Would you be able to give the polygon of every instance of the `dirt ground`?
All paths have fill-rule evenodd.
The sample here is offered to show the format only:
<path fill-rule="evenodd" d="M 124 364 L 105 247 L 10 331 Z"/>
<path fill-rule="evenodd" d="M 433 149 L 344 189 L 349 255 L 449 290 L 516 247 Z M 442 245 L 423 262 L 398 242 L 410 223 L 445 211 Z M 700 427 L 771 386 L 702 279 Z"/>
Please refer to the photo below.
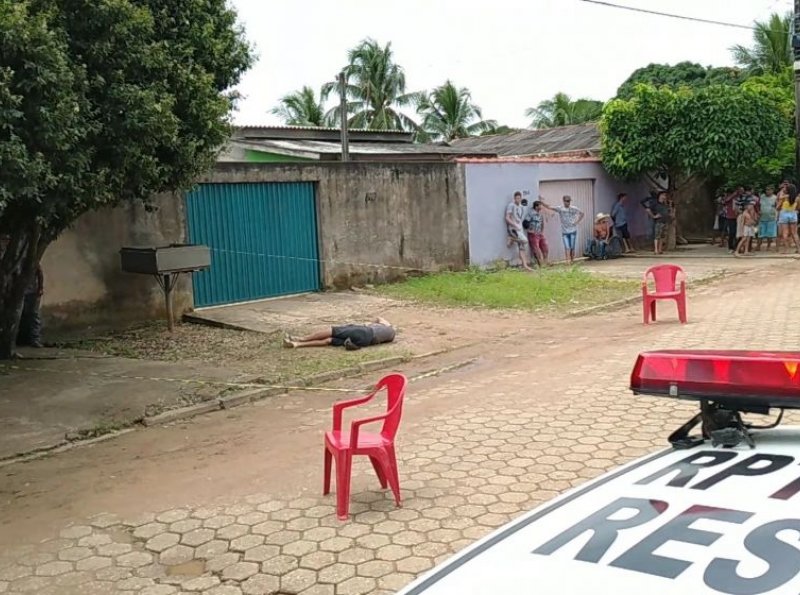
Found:
<path fill-rule="evenodd" d="M 405 506 L 396 510 L 361 460 L 354 468 L 352 518 L 347 524 L 336 521 L 332 497 L 321 497 L 322 434 L 330 425 L 330 404 L 356 394 L 379 374 L 336 382 L 184 422 L 132 432 L 116 439 L 37 460 L 0 467 L 0 587 L 17 594 L 35 586 L 44 595 L 127 592 L 123 584 L 151 585 L 154 593 L 181 593 L 190 591 L 171 574 L 177 554 L 196 560 L 208 585 L 224 585 L 225 593 L 276 592 L 337 595 L 388 594 L 481 536 L 541 502 L 608 469 L 664 446 L 669 433 L 689 418 L 691 405 L 676 400 L 633 397 L 626 386 L 635 355 L 643 350 L 665 348 L 717 348 L 796 349 L 797 312 L 785 300 L 796 288 L 796 263 L 780 261 L 706 285 L 689 288 L 689 325 L 677 324 L 673 305 L 660 308 L 658 324 L 642 326 L 640 304 L 579 318 L 519 320 L 517 313 L 496 319 L 484 312 L 481 329 L 498 330 L 516 323 L 515 334 L 465 332 L 472 344 L 432 359 L 398 366 L 411 378 L 398 445 Z M 202 548 L 176 546 L 159 554 L 161 544 L 194 538 L 187 533 L 202 525 L 223 553 L 206 561 Z M 74 586 L 67 588 L 43 575 L 60 571 Z M 111 541 L 120 555 L 93 554 Z M 753 325 L 730 324 L 749 312 Z M 89 574 L 80 569 L 94 564 L 110 566 Z M 116 543 L 121 533 L 129 542 Z"/>
<path fill-rule="evenodd" d="M 2 506 L 0 510 L 0 540 L 15 540 L 35 529 L 43 530 L 60 521 L 78 519 L 100 509 L 123 515 L 146 509 L 240 497 L 261 490 L 283 496 L 296 493 L 298 485 L 314 493 L 318 486 L 317 449 L 323 427 L 312 421 L 348 393 L 309 390 L 293 392 L 286 397 L 204 416 L 190 421 L 135 432 L 115 440 L 36 461 L 0 468 Z M 434 336 L 443 330 L 467 346 L 429 361 L 401 366 L 404 373 L 412 376 L 468 360 L 471 364 L 442 375 L 419 380 L 414 390 L 435 389 L 445 378 L 456 377 L 467 384 L 489 371 L 496 375 L 503 370 L 543 375 L 550 378 L 570 378 L 578 361 L 594 357 L 609 341 L 637 343 L 658 327 L 642 328 L 639 304 L 615 312 L 560 320 L 510 312 L 476 313 L 433 310 L 404 330 L 406 337 L 427 329 L 425 336 Z M 428 400 L 406 411 L 405 428 L 413 437 L 416 421 L 460 407 L 444 394 L 441 400 Z M 693 291 L 693 299 L 706 303 L 722 290 L 727 294 L 751 288 L 754 282 L 749 276 L 737 276 L 718 284 L 702 286 Z M 325 386 L 353 389 L 353 395 L 376 374 L 369 374 L 360 379 L 352 378 Z M 560 399 L 558 392 L 538 393 L 536 401 Z M 481 400 L 480 393 L 471 395 L 471 400 Z M 546 369 L 541 358 L 546 352 Z"/>

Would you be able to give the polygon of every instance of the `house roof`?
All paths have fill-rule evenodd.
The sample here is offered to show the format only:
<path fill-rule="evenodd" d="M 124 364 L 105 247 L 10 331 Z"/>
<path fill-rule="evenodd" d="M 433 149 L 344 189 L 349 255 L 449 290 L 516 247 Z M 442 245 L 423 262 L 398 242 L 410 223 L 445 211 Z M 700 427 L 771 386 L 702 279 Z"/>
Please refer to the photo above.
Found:
<path fill-rule="evenodd" d="M 286 126 L 238 126 L 234 128 L 233 139 L 258 140 L 266 139 L 330 141 L 339 141 L 341 133 L 339 128 L 321 127 Z M 387 143 L 414 143 L 414 133 L 403 131 L 389 131 L 358 129 L 348 129 L 348 136 L 351 141 Z"/>
<path fill-rule="evenodd" d="M 355 161 L 447 161 L 452 160 L 462 154 L 460 150 L 449 146 L 436 144 L 369 142 L 351 141 L 348 146 L 351 159 Z M 341 145 L 338 141 L 292 140 L 273 139 L 247 140 L 233 139 L 229 144 L 228 156 L 221 156 L 220 161 L 238 161 L 236 150 L 251 150 L 321 161 L 337 161 L 341 159 Z M 491 153 L 480 153 L 484 157 L 496 157 Z"/>
<path fill-rule="evenodd" d="M 466 156 L 478 153 L 494 153 L 500 157 L 551 156 L 562 154 L 575 156 L 582 153 L 585 157 L 596 157 L 600 151 L 600 133 L 596 124 L 586 124 L 539 130 L 525 130 L 503 135 L 491 135 L 458 139 L 451 142 L 451 146 Z"/>

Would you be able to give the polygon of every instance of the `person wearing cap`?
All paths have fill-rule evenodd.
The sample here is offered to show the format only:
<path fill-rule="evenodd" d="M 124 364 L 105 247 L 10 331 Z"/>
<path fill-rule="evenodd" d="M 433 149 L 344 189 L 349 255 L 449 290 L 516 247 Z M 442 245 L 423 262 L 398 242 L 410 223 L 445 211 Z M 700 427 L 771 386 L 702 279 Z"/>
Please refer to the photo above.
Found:
<path fill-rule="evenodd" d="M 585 215 L 580 209 L 571 205 L 571 197 L 565 194 L 562 198 L 562 206 L 550 207 L 540 195 L 540 201 L 545 209 L 558 215 L 560 220 L 562 231 L 562 238 L 564 246 L 566 258 L 569 264 L 573 264 L 577 239 L 578 226 L 583 219 Z"/>
<path fill-rule="evenodd" d="M 348 350 L 357 350 L 367 346 L 390 342 L 394 341 L 396 334 L 394 327 L 388 320 L 379 317 L 371 323 L 365 324 L 348 324 L 340 326 L 333 326 L 303 337 L 294 337 L 287 334 L 283 341 L 283 346 L 287 348 L 300 348 L 330 346 L 343 346 Z"/>
<path fill-rule="evenodd" d="M 611 236 L 611 223 L 610 216 L 601 212 L 596 215 L 593 230 L 593 237 L 588 243 L 586 252 L 589 257 L 596 259 L 606 259 L 608 246 Z"/>

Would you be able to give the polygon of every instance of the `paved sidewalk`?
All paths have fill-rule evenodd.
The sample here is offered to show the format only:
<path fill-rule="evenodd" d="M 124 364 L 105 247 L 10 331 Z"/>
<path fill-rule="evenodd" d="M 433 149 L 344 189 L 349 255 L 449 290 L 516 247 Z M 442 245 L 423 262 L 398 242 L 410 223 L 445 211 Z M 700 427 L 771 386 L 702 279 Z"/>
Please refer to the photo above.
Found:
<path fill-rule="evenodd" d="M 172 594 L 243 595 L 290 593 L 309 595 L 389 594 L 481 536 L 539 503 L 614 466 L 665 445 L 668 433 L 685 421 L 692 407 L 684 402 L 631 396 L 626 385 L 635 354 L 647 348 L 733 348 L 796 349 L 800 317 L 790 303 L 796 287 L 794 263 L 781 264 L 690 293 L 689 325 L 678 325 L 671 307 L 659 311 L 660 323 L 643 328 L 639 304 L 604 316 L 559 322 L 563 341 L 545 341 L 535 328 L 528 334 L 486 344 L 481 359 L 471 367 L 411 384 L 399 448 L 404 506 L 398 510 L 361 461 L 354 469 L 352 520 L 341 524 L 334 515 L 334 498 L 318 496 L 321 468 L 319 434 L 329 423 L 330 407 L 316 395 L 296 392 L 280 407 L 267 401 L 248 411 L 247 420 L 205 417 L 185 427 L 185 439 L 195 438 L 193 472 L 214 483 L 257 476 L 270 488 L 243 495 L 251 480 L 237 481 L 226 497 L 205 501 L 195 493 L 171 493 L 167 474 L 181 473 L 164 457 L 150 464 L 136 453 L 136 477 L 117 485 L 96 480 L 99 493 L 85 493 L 94 514 L 50 532 L 45 538 L 27 546 L 8 546 L 0 556 L 0 593 L 168 595 Z M 98 447 L 102 451 L 29 464 L 16 476 L 0 474 L 11 490 L 38 477 L 37 490 L 57 485 L 45 479 L 61 466 L 95 461 L 98 478 L 110 472 L 106 458 L 119 459 L 143 441 L 144 432 Z M 272 453 L 265 429 L 284 422 L 293 408 L 309 429 L 292 429 L 278 437 L 295 436 L 287 467 L 245 454 L 257 444 L 263 453 Z M 167 507 L 120 511 L 118 491 L 131 490 L 159 469 L 166 485 L 157 487 Z M 19 534 L 36 512 L 11 499 L 0 516 L 0 538 Z M 220 443 L 199 441 L 199 436 L 236 439 L 236 447 L 216 466 L 208 455 Z M 177 431 L 177 427 L 151 433 L 150 442 Z"/>

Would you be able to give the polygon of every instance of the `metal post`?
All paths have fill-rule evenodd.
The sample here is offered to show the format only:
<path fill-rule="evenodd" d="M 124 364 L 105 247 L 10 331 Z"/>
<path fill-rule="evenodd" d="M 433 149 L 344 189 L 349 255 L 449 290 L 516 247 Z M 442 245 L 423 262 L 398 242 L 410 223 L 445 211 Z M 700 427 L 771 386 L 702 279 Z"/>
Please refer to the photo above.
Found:
<path fill-rule="evenodd" d="M 800 0 L 794 0 L 794 13 L 792 43 L 794 62 L 794 83 L 796 104 L 795 113 L 795 132 L 796 138 L 795 161 L 795 183 L 800 185 Z"/>
<path fill-rule="evenodd" d="M 168 328 L 170 333 L 174 332 L 174 318 L 173 311 L 172 292 L 174 284 L 171 274 L 163 274 L 163 285 L 166 307 L 166 313 L 168 324 Z"/>
<path fill-rule="evenodd" d="M 345 73 L 341 72 L 339 75 L 340 105 L 340 119 L 341 141 L 342 148 L 341 157 L 341 161 L 345 162 L 349 161 L 349 149 L 348 128 L 347 115 L 348 117 L 346 90 L 346 80 Z"/>

